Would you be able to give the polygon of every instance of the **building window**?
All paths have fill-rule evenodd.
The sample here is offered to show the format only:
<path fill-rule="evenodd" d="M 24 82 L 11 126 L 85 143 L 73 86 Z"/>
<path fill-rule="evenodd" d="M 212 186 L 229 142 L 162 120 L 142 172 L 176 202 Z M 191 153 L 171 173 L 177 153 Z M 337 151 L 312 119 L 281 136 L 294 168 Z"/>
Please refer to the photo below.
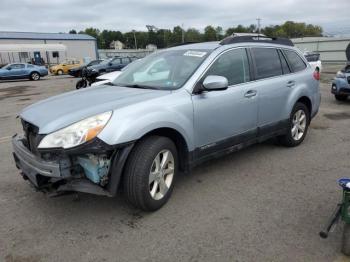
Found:
<path fill-rule="evenodd" d="M 20 59 L 28 59 L 29 55 L 28 57 L 28 52 L 19 52 Z"/>
<path fill-rule="evenodd" d="M 53 51 L 52 54 L 53 58 L 58 58 L 59 56 L 59 52 L 57 51 Z"/>

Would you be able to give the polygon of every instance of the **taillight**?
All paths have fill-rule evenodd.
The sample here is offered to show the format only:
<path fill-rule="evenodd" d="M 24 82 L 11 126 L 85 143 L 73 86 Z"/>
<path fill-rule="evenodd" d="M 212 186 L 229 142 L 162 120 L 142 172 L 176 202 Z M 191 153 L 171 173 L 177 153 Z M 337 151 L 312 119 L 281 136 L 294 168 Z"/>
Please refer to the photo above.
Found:
<path fill-rule="evenodd" d="M 318 81 L 320 80 L 320 73 L 318 68 L 316 68 L 313 74 L 314 79 Z"/>

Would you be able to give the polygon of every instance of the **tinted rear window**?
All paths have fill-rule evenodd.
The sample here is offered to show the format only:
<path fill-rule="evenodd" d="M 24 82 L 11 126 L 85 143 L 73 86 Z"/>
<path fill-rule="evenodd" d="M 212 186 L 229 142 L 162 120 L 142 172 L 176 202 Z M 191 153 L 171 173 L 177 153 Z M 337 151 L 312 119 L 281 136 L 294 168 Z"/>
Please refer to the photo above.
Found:
<path fill-rule="evenodd" d="M 319 60 L 320 56 L 320 54 L 306 54 L 305 57 L 306 58 L 308 62 L 317 62 Z"/>
<path fill-rule="evenodd" d="M 261 79 L 271 77 L 278 76 L 283 74 L 280 59 L 276 49 L 272 48 L 253 48 L 251 49 L 253 58 L 255 60 L 256 72 L 256 79 Z"/>
<path fill-rule="evenodd" d="M 287 74 L 291 73 L 290 69 L 284 56 L 280 50 L 278 51 L 282 67 L 283 73 L 283 74 Z"/>
<path fill-rule="evenodd" d="M 284 52 L 290 65 L 293 72 L 296 72 L 304 70 L 306 67 L 306 65 L 302 59 L 296 52 L 288 50 L 284 50 Z"/>

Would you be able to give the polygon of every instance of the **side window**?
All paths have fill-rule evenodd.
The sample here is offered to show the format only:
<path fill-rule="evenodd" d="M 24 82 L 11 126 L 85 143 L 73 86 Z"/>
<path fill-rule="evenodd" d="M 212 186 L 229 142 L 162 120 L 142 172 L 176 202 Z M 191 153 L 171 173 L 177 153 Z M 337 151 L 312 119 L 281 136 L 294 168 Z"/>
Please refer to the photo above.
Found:
<path fill-rule="evenodd" d="M 122 64 L 128 64 L 130 62 L 129 58 L 122 58 Z"/>
<path fill-rule="evenodd" d="M 251 50 L 254 61 L 255 59 L 256 74 L 256 78 L 259 79 L 267 78 L 281 75 L 283 74 L 280 59 L 276 49 L 272 48 L 252 48 Z"/>
<path fill-rule="evenodd" d="M 284 50 L 284 52 L 293 72 L 296 72 L 301 71 L 306 68 L 306 65 L 302 59 L 296 52 L 289 50 Z"/>
<path fill-rule="evenodd" d="M 280 50 L 278 52 L 280 59 L 282 67 L 283 73 L 283 74 L 287 74 L 291 73 L 291 71 L 283 54 Z"/>
<path fill-rule="evenodd" d="M 120 58 L 116 58 L 112 60 L 112 63 L 115 64 L 121 64 L 121 59 Z"/>
<path fill-rule="evenodd" d="M 246 50 L 242 48 L 240 49 L 236 49 L 226 52 L 219 57 L 212 65 L 206 73 L 206 76 L 211 75 L 217 75 L 227 77 L 229 86 L 246 82 L 250 80 L 249 68 Z"/>
<path fill-rule="evenodd" d="M 21 69 L 25 68 L 25 65 L 23 64 L 14 64 L 10 67 L 13 69 Z"/>

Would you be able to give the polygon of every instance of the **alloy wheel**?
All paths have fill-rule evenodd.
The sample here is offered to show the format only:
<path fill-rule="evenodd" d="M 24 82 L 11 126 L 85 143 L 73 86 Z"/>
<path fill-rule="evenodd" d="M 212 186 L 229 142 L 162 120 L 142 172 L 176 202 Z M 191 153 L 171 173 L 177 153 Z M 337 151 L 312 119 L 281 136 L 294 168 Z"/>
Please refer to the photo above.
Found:
<path fill-rule="evenodd" d="M 37 79 L 38 81 L 40 77 L 38 73 L 33 73 L 32 75 L 32 79 L 36 81 Z"/>
<path fill-rule="evenodd" d="M 153 161 L 150 172 L 149 177 L 149 192 L 152 198 L 156 200 L 162 199 L 166 194 L 171 186 L 173 180 L 175 167 L 175 163 L 173 155 L 170 150 L 163 150 L 159 152 Z"/>
<path fill-rule="evenodd" d="M 305 113 L 303 110 L 300 110 L 296 111 L 293 117 L 292 123 L 292 127 L 291 132 L 293 139 L 296 141 L 300 140 L 303 136 L 304 135 L 307 123 L 306 124 L 307 118 Z"/>

